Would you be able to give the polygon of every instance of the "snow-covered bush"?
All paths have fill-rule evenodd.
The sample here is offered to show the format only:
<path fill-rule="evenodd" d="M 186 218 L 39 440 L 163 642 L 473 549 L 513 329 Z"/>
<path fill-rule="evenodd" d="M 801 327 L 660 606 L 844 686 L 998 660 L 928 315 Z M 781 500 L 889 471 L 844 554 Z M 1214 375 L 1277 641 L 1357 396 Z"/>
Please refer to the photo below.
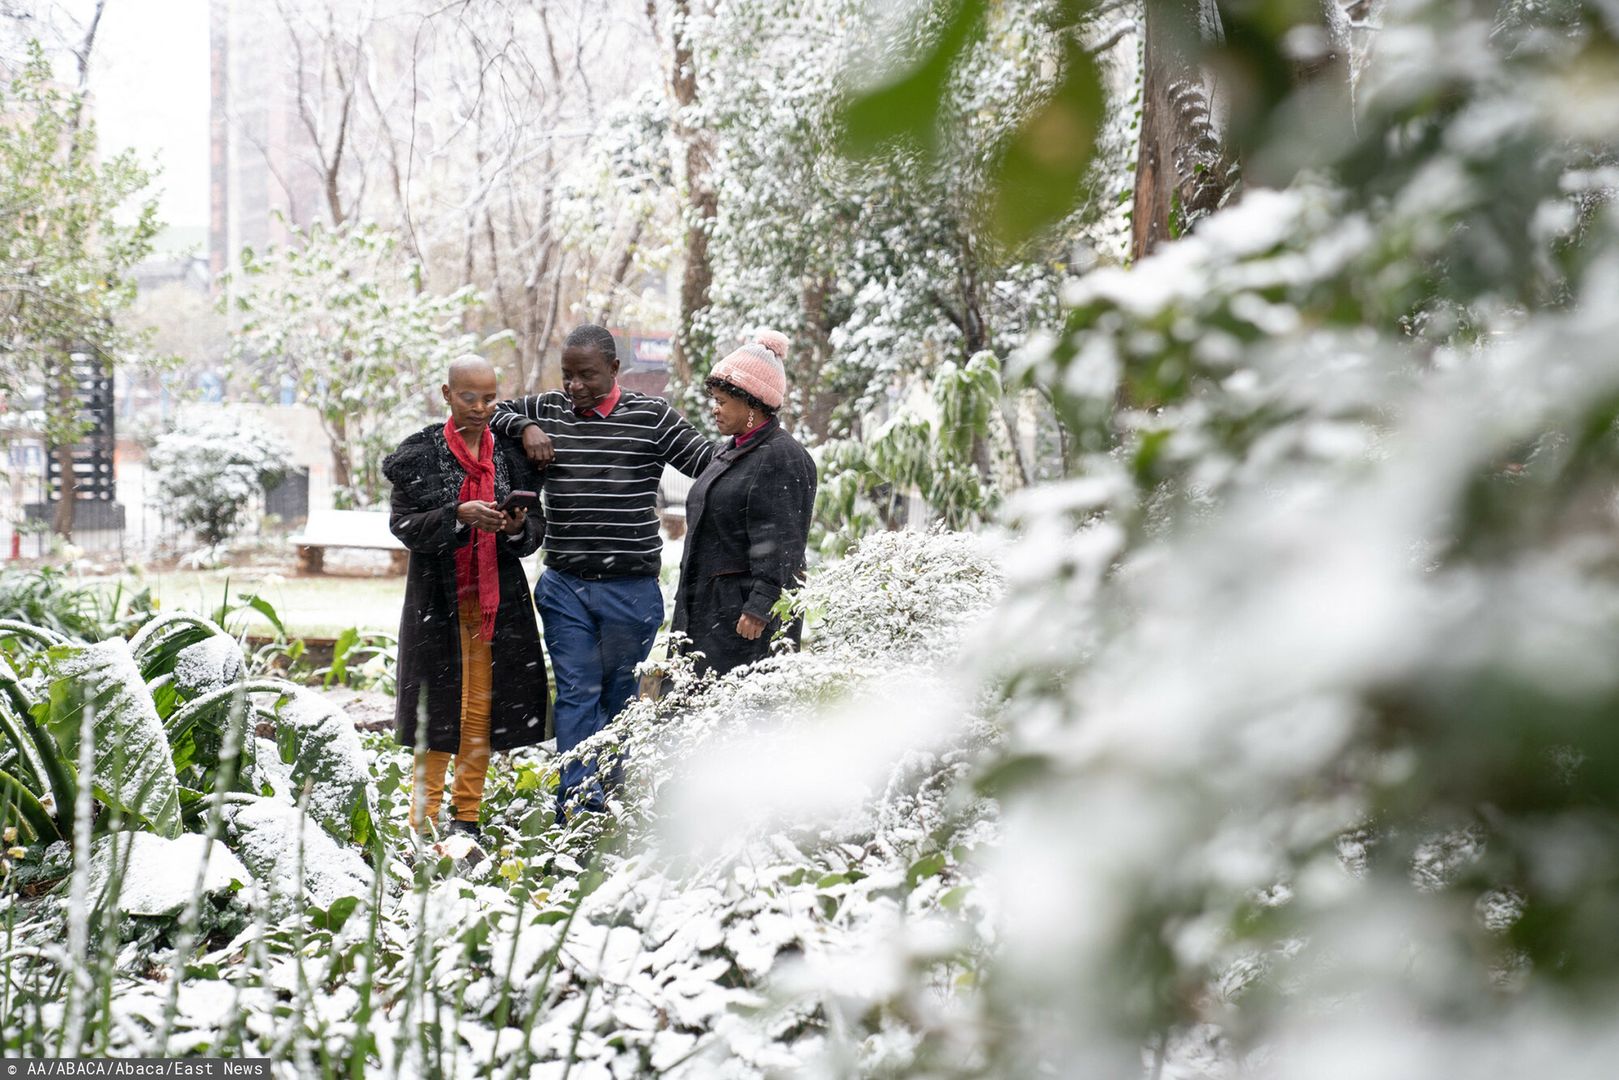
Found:
<path fill-rule="evenodd" d="M 880 525 L 884 528 L 941 526 L 952 529 L 974 528 L 991 519 L 1005 494 L 1028 483 L 1025 468 L 1002 410 L 1016 400 L 1004 400 L 1000 363 L 993 353 L 983 350 L 961 365 L 946 360 L 931 376 L 931 393 L 926 410 L 904 405 L 863 439 L 833 439 L 815 448 L 819 476 L 812 541 L 822 552 L 839 553 Z M 907 519 L 911 496 L 922 498 L 927 518 L 921 521 Z"/>
<path fill-rule="evenodd" d="M 158 491 L 168 514 L 191 531 L 210 549 L 218 549 L 244 526 L 268 486 L 273 486 L 291 465 L 292 453 L 284 441 L 264 427 L 240 417 L 210 416 L 158 438 L 147 460 L 156 475 Z"/>
<path fill-rule="evenodd" d="M 1596 928 L 1619 910 L 1612 844 L 1619 763 L 1609 729 L 1619 617 L 1613 304 L 1619 257 L 1611 209 L 1613 116 L 1597 105 L 1617 87 L 1613 14 L 1603 5 L 1519 5 L 1503 20 L 1487 3 L 1392 3 L 1358 88 L 1358 136 L 1322 171 L 1275 192 L 1254 191 L 1129 271 L 1100 271 L 1069 290 L 1067 326 L 1019 358 L 1060 407 L 1082 452 L 1084 479 L 1022 499 L 1013 512 L 1021 537 L 1008 553 L 1009 595 L 985 633 L 1015 646 L 985 653 L 984 677 L 1009 688 L 1004 739 L 982 769 L 1002 796 L 1003 838 L 978 886 L 995 900 L 999 949 L 989 958 L 977 1023 L 1006 1026 L 990 1057 L 998 1074 L 1129 1075 L 1147 1049 L 1167 1075 L 1520 1075 L 1524 1060 L 1556 1076 L 1601 1076 L 1613 1033 L 1592 1007 L 1619 986 L 1619 956 Z"/>
<path fill-rule="evenodd" d="M 352 725 L 314 693 L 276 679 L 248 678 L 241 643 L 208 620 L 181 611 L 150 618 L 129 640 L 114 635 L 90 644 L 21 623 L 0 624 L 0 757 L 5 795 L 0 825 L 29 846 L 36 866 L 49 845 L 64 841 L 78 846 L 111 828 L 152 832 L 171 839 L 202 827 L 204 799 L 280 797 L 290 809 L 301 801 L 303 811 L 340 841 L 363 843 L 372 833 L 372 788 Z M 249 732 L 265 724 L 277 737 L 265 759 Z"/>
<path fill-rule="evenodd" d="M 230 800 L 221 835 L 241 862 L 224 869 L 253 879 L 229 901 L 240 932 L 221 931 L 179 964 L 175 958 L 185 923 L 152 924 L 116 965 L 94 966 L 104 926 L 73 926 L 70 905 L 10 900 L 0 916 L 25 951 L 13 974 L 21 991 L 0 1024 L 6 1048 L 21 1050 L 83 1035 L 116 1054 L 250 1048 L 303 1075 L 317 1066 L 410 1075 L 434 1068 L 590 1075 L 759 1076 L 838 1062 L 829 1029 L 871 1042 L 853 1058 L 864 1072 L 897 1060 L 911 1020 L 884 1000 L 906 980 L 902 969 L 861 961 L 877 942 L 904 942 L 930 993 L 944 1003 L 972 987 L 959 978 L 990 945 L 965 869 L 994 835 L 986 800 L 964 796 L 971 763 L 996 736 L 992 725 L 959 719 L 959 643 L 1002 591 L 992 551 L 973 537 L 901 533 L 875 536 L 817 576 L 797 599 L 810 621 L 811 649 L 766 660 L 754 673 L 699 680 L 685 663 L 664 700 L 643 701 L 583 753 L 627 752 L 626 788 L 608 812 L 561 831 L 550 820 L 557 760 L 529 750 L 497 762 L 485 801 L 488 859 L 473 867 L 411 842 L 402 828 L 411 757 L 385 740 L 369 744 L 378 814 L 368 867 L 291 806 L 300 784 L 272 746 L 260 745 L 254 774 L 265 795 Z M 46 991 L 59 963 L 112 990 L 112 1013 L 71 1008 Z M 195 911 L 211 912 L 223 872 L 197 873 Z M 820 740 L 829 707 L 839 707 L 837 744 Z M 57 948 L 65 924 L 82 952 Z"/>

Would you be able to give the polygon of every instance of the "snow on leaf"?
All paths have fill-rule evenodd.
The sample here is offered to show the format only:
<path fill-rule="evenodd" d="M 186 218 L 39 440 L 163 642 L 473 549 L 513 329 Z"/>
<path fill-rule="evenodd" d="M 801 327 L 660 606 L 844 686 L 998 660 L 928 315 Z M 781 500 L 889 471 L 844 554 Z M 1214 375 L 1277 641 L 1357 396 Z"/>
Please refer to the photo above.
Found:
<path fill-rule="evenodd" d="M 93 785 L 97 797 L 148 822 L 161 835 L 174 838 L 181 830 L 178 782 L 164 729 L 151 697 L 123 638 L 113 638 L 93 644 L 63 647 L 52 652 L 49 731 L 70 758 L 76 756 L 85 709 L 93 710 L 94 766 Z"/>
<path fill-rule="evenodd" d="M 224 844 L 197 834 L 187 834 L 173 839 L 145 832 L 124 832 L 101 838 L 95 843 L 92 855 L 91 894 L 100 895 L 122 866 L 122 875 L 116 900 L 117 909 L 127 914 L 152 917 L 171 916 L 179 913 L 187 906 L 200 879 L 202 895 L 224 894 L 254 881 L 247 869 Z"/>

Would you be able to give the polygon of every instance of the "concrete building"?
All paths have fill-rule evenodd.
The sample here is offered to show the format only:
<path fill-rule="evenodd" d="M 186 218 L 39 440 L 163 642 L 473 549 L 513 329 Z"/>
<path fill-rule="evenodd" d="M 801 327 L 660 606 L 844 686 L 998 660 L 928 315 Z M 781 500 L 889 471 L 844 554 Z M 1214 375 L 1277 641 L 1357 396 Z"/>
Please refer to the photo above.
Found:
<path fill-rule="evenodd" d="M 275 5 L 254 0 L 210 0 L 210 213 L 208 263 L 212 276 L 238 265 L 243 247 L 261 249 L 287 241 L 291 225 L 306 227 L 322 215 L 321 189 L 318 174 L 300 148 L 295 55 L 286 26 L 281 21 Z"/>

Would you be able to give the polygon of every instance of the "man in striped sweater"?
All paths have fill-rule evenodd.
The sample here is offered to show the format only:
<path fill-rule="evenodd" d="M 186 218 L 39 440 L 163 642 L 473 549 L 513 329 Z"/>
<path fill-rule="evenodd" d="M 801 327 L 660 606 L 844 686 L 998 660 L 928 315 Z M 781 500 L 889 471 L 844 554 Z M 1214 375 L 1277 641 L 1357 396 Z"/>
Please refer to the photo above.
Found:
<path fill-rule="evenodd" d="M 557 687 L 554 714 L 558 751 L 568 751 L 611 721 L 636 692 L 635 666 L 646 658 L 665 613 L 658 583 L 663 544 L 654 502 L 665 463 L 694 478 L 707 467 L 716 449 L 664 400 L 619 387 L 617 349 L 611 333 L 601 326 L 583 325 L 568 335 L 562 354 L 562 389 L 499 404 L 490 425 L 495 431 L 521 440 L 525 451 L 536 464 L 546 464 L 544 499 L 546 522 L 545 569 L 534 589 Z M 558 794 L 558 818 L 565 820 L 570 805 L 600 810 L 605 793 L 594 771 L 576 763 L 564 769 Z"/>

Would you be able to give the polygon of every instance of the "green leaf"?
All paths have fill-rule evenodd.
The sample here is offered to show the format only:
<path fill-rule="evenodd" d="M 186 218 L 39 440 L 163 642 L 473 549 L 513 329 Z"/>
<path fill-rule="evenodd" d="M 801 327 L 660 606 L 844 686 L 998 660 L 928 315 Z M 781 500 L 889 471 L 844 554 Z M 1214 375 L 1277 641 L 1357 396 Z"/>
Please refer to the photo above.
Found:
<path fill-rule="evenodd" d="M 278 725 L 276 731 L 276 742 L 280 760 L 285 764 L 291 764 L 297 759 L 298 745 L 298 734 L 296 730 L 289 726 Z"/>
<path fill-rule="evenodd" d="M 70 832 L 76 803 L 77 785 L 73 778 L 72 769 L 63 761 L 60 748 L 53 738 L 38 726 L 28 696 L 8 666 L 0 665 L 0 692 L 4 695 L 5 703 L 0 703 L 0 716 L 15 724 L 8 726 L 8 734 L 16 744 L 23 759 L 42 784 L 47 785 L 56 807 L 55 821 L 58 831 L 65 834 Z M 34 789 L 42 795 L 45 788 Z M 12 709 L 4 708 L 8 702 Z"/>
<path fill-rule="evenodd" d="M 277 743 L 282 761 L 292 765 L 291 777 L 295 791 L 309 790 L 309 813 L 327 832 L 341 840 L 364 844 L 374 828 L 369 763 L 350 719 L 318 693 L 300 688 L 292 688 L 277 709 Z"/>
<path fill-rule="evenodd" d="M 906 880 L 908 885 L 913 888 L 926 878 L 938 875 L 943 870 L 947 863 L 947 855 L 943 852 L 936 852 L 918 860 L 912 864 L 908 871 Z"/>
<path fill-rule="evenodd" d="M 0 770 L 0 812 L 0 826 L 9 825 L 12 808 L 36 841 L 43 843 L 51 843 L 61 838 L 59 831 L 41 802 L 19 779 L 4 770 Z"/>
<path fill-rule="evenodd" d="M 328 687 L 345 685 L 347 680 L 347 659 L 350 651 L 359 640 L 359 632 L 357 628 L 351 627 L 342 632 L 334 643 L 332 663 L 324 680 L 324 685 Z"/>
<path fill-rule="evenodd" d="M 15 746 L 19 761 L 25 771 L 25 776 L 32 781 L 30 789 L 43 794 L 47 778 L 45 767 L 40 758 L 40 750 L 28 733 L 24 732 L 6 700 L 0 700 L 0 733 Z M 48 749 L 54 751 L 54 746 Z"/>
<path fill-rule="evenodd" d="M 898 142 L 907 142 L 931 155 L 937 147 L 938 113 L 950 72 L 982 24 L 989 6 L 985 0 L 944 0 L 953 8 L 933 48 L 910 70 L 844 103 L 837 118 L 842 152 L 854 158 L 870 157 Z"/>
<path fill-rule="evenodd" d="M 295 807 L 277 798 L 246 798 L 227 803 L 224 812 L 233 847 L 248 868 L 259 880 L 292 881 L 301 868 L 305 895 L 318 904 L 324 904 L 329 929 L 334 929 L 352 911 L 342 898 L 369 896 L 372 886 L 372 872 L 356 850 L 339 843 L 327 830 L 317 827 Z"/>
<path fill-rule="evenodd" d="M 993 200 L 989 219 L 996 238 L 1007 248 L 1015 248 L 1075 210 L 1086 193 L 1083 187 L 1104 118 L 1104 93 L 1100 73 L 1092 55 L 1072 43 L 1065 50 L 1063 77 L 1053 95 L 1027 118 L 1011 138 L 989 177 Z"/>
<path fill-rule="evenodd" d="M 287 633 L 275 607 L 260 594 L 239 594 L 239 599 L 249 607 L 263 615 L 271 624 L 281 637 L 286 637 Z"/>
<path fill-rule="evenodd" d="M 181 832 L 178 780 L 164 728 L 151 696 L 123 638 L 114 638 L 90 645 L 60 647 L 50 651 L 52 677 L 48 701 L 41 705 L 46 727 L 68 761 L 76 760 L 85 708 L 93 709 L 94 759 L 92 789 L 99 802 L 147 823 L 158 834 L 172 838 Z"/>
<path fill-rule="evenodd" d="M 979 793 L 993 797 L 999 797 L 1010 791 L 1035 785 L 1047 779 L 1053 771 L 1053 764 L 1047 756 L 1036 754 L 1027 754 L 1009 757 L 991 766 L 975 780 L 974 787 Z"/>
<path fill-rule="evenodd" d="M 326 927 L 334 933 L 339 930 L 359 905 L 359 898 L 355 896 L 343 896 L 334 901 L 326 913 Z"/>
<path fill-rule="evenodd" d="M 152 622 L 131 640 L 131 647 L 138 663 L 142 677 L 148 682 L 173 671 L 182 652 L 222 631 L 201 617 L 177 613 L 163 617 L 162 623 Z"/>

